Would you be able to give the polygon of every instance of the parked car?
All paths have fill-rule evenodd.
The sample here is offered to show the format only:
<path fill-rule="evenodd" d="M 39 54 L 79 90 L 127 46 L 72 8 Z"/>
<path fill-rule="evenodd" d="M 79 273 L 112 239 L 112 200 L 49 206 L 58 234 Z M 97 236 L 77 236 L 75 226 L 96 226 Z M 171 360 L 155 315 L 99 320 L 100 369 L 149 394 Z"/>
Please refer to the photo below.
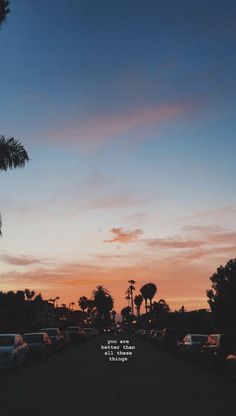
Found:
<path fill-rule="evenodd" d="M 177 343 L 177 351 L 179 355 L 180 356 L 188 358 L 200 358 L 201 354 L 201 349 L 203 345 L 207 342 L 208 336 L 204 334 L 187 334 L 182 340 Z"/>
<path fill-rule="evenodd" d="M 69 334 L 72 343 L 84 342 L 85 340 L 85 332 L 78 326 L 69 326 L 67 329 L 67 331 Z"/>
<path fill-rule="evenodd" d="M 51 340 L 49 338 L 48 334 L 45 332 L 36 332 L 32 333 L 25 333 L 23 337 L 24 339 L 27 343 L 29 347 L 29 356 L 33 359 L 43 359 L 47 357 L 51 354 L 53 349 Z"/>
<path fill-rule="evenodd" d="M 207 343 L 202 347 L 201 352 L 202 360 L 205 365 L 212 368 L 219 369 L 223 369 L 225 362 L 226 357 L 228 356 L 236 350 L 236 339 L 235 335 L 225 334 L 212 334 L 208 336 Z"/>
<path fill-rule="evenodd" d="M 152 335 L 152 339 L 151 340 L 154 344 L 158 344 L 158 340 L 162 335 L 162 330 L 155 330 Z"/>
<path fill-rule="evenodd" d="M 235 352 L 231 354 L 230 354 L 226 357 L 225 366 L 225 373 L 227 377 L 234 379 L 236 379 L 236 352 Z"/>
<path fill-rule="evenodd" d="M 89 339 L 94 337 L 94 332 L 93 328 L 83 328 L 83 330 L 85 333 L 86 340 L 87 339 Z"/>
<path fill-rule="evenodd" d="M 150 331 L 149 329 L 144 329 L 141 334 L 142 338 L 147 339 L 148 339 Z"/>
<path fill-rule="evenodd" d="M 152 342 L 154 334 L 156 330 L 154 329 L 152 329 L 152 331 L 151 329 L 147 335 L 147 339 L 151 342 Z"/>
<path fill-rule="evenodd" d="M 178 341 L 184 336 L 183 331 L 176 328 L 166 328 L 161 331 L 161 332 L 156 339 L 156 343 L 158 346 L 160 348 L 173 351 L 176 351 Z"/>
<path fill-rule="evenodd" d="M 71 344 L 71 338 L 68 331 L 62 331 L 61 333 L 63 337 L 64 346 L 67 346 Z"/>
<path fill-rule="evenodd" d="M 23 365 L 27 361 L 29 348 L 27 343 L 25 342 L 20 334 L 0 334 L 0 369 L 17 367 Z"/>
<path fill-rule="evenodd" d="M 59 351 L 63 349 L 64 344 L 63 339 L 63 337 L 59 329 L 57 328 L 44 328 L 39 330 L 41 331 L 39 332 L 45 332 L 48 334 L 49 338 L 50 339 L 55 350 L 55 351 Z"/>

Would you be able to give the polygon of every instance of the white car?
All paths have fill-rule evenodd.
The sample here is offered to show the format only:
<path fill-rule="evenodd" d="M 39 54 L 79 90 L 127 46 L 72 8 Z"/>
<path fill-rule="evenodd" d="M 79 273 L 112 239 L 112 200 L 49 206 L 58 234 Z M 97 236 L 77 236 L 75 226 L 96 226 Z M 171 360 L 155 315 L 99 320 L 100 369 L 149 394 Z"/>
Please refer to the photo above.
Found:
<path fill-rule="evenodd" d="M 17 334 L 0 334 L 0 369 L 17 367 L 24 364 L 26 362 L 29 348 L 27 343 L 23 339 L 21 335 Z"/>

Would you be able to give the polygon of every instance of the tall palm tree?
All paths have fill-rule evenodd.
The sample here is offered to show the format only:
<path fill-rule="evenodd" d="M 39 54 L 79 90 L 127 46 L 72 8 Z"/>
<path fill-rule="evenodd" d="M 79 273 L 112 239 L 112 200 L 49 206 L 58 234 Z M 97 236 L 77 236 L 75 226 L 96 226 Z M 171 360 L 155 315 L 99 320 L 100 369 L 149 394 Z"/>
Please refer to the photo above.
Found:
<path fill-rule="evenodd" d="M 10 11 L 9 8 L 9 1 L 5 0 L 0 0 L 0 26 L 1 24 L 4 20 L 5 20 L 6 16 L 9 12 Z"/>
<path fill-rule="evenodd" d="M 136 306 L 137 311 L 137 315 L 140 316 L 140 311 L 141 305 L 143 301 L 143 297 L 140 293 L 140 295 L 136 295 L 134 299 L 134 303 Z"/>
<path fill-rule="evenodd" d="M 0 171 L 6 171 L 9 169 L 14 169 L 18 167 L 24 167 L 25 163 L 29 161 L 29 158 L 27 152 L 24 148 L 22 144 L 13 138 L 7 138 L 7 140 L 4 136 L 0 136 Z M 2 235 L 1 231 L 2 227 L 2 223 L 1 214 L 0 217 L 0 235 Z M 1 13 L 1 7 L 0 9 L 0 15 Z"/>
<path fill-rule="evenodd" d="M 155 295 L 157 291 L 157 288 L 155 284 L 151 283 L 146 283 L 140 290 L 140 291 L 145 301 L 145 306 L 146 314 L 148 309 L 147 300 L 149 300 L 149 305 L 150 311 L 152 308 L 152 300 Z"/>
<path fill-rule="evenodd" d="M 132 314 L 134 314 L 134 305 L 133 296 L 133 292 L 135 289 L 134 284 L 137 283 L 133 280 L 129 280 L 128 282 L 130 285 L 128 289 L 129 289 L 131 301 L 131 306 Z"/>
<path fill-rule="evenodd" d="M 145 302 L 145 310 L 147 314 L 148 311 L 148 306 L 147 302 L 149 293 L 148 288 L 146 283 L 145 285 L 141 287 L 140 292 Z"/>

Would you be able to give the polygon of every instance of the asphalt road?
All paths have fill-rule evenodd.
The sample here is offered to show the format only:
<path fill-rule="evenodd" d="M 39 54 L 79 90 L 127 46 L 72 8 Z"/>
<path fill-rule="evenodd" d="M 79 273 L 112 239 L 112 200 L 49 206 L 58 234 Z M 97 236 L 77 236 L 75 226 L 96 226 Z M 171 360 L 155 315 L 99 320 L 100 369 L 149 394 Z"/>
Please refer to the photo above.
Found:
<path fill-rule="evenodd" d="M 27 366 L 13 371 L 0 373 L 0 416 L 7 416 L 101 416 L 140 416 L 146 414 L 168 416 L 190 416 L 201 415 L 228 416 L 236 414 L 236 384 L 193 363 L 184 361 L 170 353 L 158 350 L 155 346 L 136 338 L 123 336 L 122 339 L 128 339 L 136 348 L 127 362 L 111 362 L 101 349 L 101 344 L 105 345 L 108 338 L 103 336 L 78 346 L 72 346 L 66 350 L 40 363 L 31 363 Z"/>

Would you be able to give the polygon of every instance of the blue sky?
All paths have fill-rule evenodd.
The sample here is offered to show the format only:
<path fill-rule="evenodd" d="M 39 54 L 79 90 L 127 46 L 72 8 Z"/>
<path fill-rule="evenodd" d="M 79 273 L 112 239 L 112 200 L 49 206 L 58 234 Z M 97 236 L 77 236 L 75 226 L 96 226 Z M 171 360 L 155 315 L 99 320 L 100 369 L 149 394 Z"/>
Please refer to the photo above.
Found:
<path fill-rule="evenodd" d="M 2 289 L 31 286 L 48 295 L 58 291 L 63 301 L 73 301 L 75 287 L 79 296 L 91 292 L 95 284 L 102 283 L 115 293 L 118 309 L 123 303 L 122 294 L 129 278 L 137 276 L 139 286 L 151 279 L 159 287 L 159 295 L 175 307 L 184 303 L 189 307 L 206 306 L 205 290 L 209 287 L 209 277 L 218 265 L 234 255 L 236 239 L 234 217 L 236 211 L 235 182 L 235 143 L 236 32 L 235 28 L 236 6 L 235 1 L 99 1 L 43 1 L 38 4 L 29 0 L 12 1 L 10 13 L 0 32 L 0 50 L 2 59 L 0 83 L 1 98 L 0 107 L 1 134 L 19 139 L 29 151 L 30 162 L 25 169 L 1 174 L 1 210 L 4 222 L 1 244 Z M 177 240 L 182 242 L 180 247 L 176 247 Z"/>

